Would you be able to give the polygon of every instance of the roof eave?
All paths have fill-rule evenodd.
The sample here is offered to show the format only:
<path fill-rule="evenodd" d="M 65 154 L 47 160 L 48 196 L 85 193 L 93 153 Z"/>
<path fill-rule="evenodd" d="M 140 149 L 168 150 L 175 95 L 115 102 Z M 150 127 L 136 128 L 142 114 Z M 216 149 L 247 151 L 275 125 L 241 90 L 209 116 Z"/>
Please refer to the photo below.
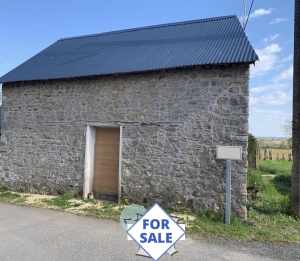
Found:
<path fill-rule="evenodd" d="M 178 66 L 173 67 L 159 68 L 144 70 L 139 70 L 124 72 L 107 73 L 103 74 L 96 74 L 84 75 L 65 77 L 52 78 L 36 79 L 25 80 L 9 81 L 5 81 L 1 82 L 1 77 L 0 80 L 0 84 L 11 83 L 16 83 L 38 81 L 45 81 L 60 80 L 64 80 L 80 78 L 94 77 L 105 76 L 118 75 L 133 74 L 151 72 L 163 71 L 165 70 L 182 69 L 195 67 L 208 66 L 206 65 L 218 66 L 234 64 L 255 64 L 256 60 L 252 61 L 238 61 L 232 62 L 214 63 L 196 64 L 192 65 Z"/>

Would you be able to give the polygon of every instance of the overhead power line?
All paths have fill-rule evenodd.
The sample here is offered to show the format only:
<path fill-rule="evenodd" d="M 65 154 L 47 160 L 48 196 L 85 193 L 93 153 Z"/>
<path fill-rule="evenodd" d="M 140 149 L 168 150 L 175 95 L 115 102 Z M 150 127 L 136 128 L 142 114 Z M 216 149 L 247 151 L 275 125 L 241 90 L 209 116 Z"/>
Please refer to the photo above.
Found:
<path fill-rule="evenodd" d="M 247 0 L 244 0 L 244 9 L 243 24 L 243 28 L 245 28 L 246 22 L 246 16 L 247 4 Z"/>
<path fill-rule="evenodd" d="M 244 27 L 244 31 L 246 29 L 247 23 L 249 19 L 249 18 L 252 8 L 254 1 L 255 0 L 252 0 L 251 6 L 249 11 L 248 16 Z"/>

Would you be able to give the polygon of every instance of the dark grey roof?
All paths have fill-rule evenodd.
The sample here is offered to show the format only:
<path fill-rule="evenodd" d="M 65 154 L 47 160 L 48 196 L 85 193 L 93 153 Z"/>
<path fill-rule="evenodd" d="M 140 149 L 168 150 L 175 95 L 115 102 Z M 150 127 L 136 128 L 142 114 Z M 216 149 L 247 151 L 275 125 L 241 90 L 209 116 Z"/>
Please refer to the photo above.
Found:
<path fill-rule="evenodd" d="M 234 63 L 253 63 L 259 59 L 249 42 L 236 15 L 221 17 L 152 26 L 112 32 L 61 39 L 0 78 L 1 83 L 8 82 L 34 80 L 40 80 L 86 76 L 124 73 L 155 70 L 198 65 Z"/>

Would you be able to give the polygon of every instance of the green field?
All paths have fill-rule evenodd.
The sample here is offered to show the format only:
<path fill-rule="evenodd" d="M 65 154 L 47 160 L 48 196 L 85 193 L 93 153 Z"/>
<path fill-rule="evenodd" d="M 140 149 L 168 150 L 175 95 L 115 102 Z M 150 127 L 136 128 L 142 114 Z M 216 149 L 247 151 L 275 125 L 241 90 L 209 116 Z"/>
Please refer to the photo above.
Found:
<path fill-rule="evenodd" d="M 271 174 L 275 175 L 273 180 L 272 180 L 274 184 L 280 184 L 288 186 L 291 186 L 291 177 L 292 165 L 293 163 L 289 161 L 279 160 L 272 160 L 274 161 L 268 160 L 260 160 L 259 163 L 259 170 L 260 170 L 262 174 Z"/>

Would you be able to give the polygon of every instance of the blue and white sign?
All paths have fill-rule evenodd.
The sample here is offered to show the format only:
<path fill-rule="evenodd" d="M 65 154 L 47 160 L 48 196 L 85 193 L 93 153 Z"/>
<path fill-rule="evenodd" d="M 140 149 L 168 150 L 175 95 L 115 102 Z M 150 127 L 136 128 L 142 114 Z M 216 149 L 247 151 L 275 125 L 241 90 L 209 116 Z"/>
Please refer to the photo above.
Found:
<path fill-rule="evenodd" d="M 158 203 L 155 203 L 137 222 L 126 231 L 129 236 L 155 261 L 159 260 L 169 249 L 173 247 L 176 242 L 185 235 L 185 230 L 171 217 L 164 211 Z"/>

